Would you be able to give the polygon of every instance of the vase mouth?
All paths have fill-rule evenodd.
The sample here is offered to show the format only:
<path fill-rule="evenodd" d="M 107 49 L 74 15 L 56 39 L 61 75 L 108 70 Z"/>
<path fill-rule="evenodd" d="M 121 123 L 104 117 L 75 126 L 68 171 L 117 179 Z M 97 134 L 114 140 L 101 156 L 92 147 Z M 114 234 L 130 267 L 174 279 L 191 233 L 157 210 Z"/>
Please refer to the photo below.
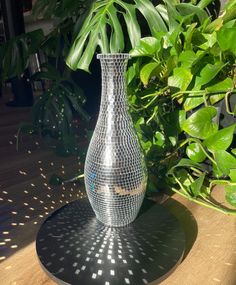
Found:
<path fill-rule="evenodd" d="M 100 53 L 102 54 L 97 54 L 97 59 L 130 59 L 131 57 L 132 56 L 128 53 Z"/>

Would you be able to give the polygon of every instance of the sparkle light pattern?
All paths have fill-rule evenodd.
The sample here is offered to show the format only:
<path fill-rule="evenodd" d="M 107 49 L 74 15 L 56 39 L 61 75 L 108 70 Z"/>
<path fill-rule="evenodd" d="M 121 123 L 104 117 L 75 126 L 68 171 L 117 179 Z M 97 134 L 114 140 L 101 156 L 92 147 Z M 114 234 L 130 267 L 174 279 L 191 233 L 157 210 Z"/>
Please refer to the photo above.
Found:
<path fill-rule="evenodd" d="M 32 140 L 21 146 L 19 152 L 16 152 L 15 145 L 11 140 L 8 147 L 14 157 L 15 164 L 9 163 L 10 166 L 6 165 L 2 168 L 4 172 L 1 176 L 0 195 L 1 224 L 0 227 L 0 263 L 4 262 L 7 258 L 23 247 L 34 239 L 41 223 L 49 215 L 58 208 L 74 200 L 84 197 L 86 194 L 81 184 L 76 182 L 64 183 L 61 185 L 50 185 L 49 181 L 51 174 L 56 173 L 67 176 L 71 175 L 71 170 L 75 171 L 79 167 L 81 172 L 83 171 L 81 163 L 77 157 L 65 158 L 56 156 L 53 151 L 44 150 L 43 143 Z M 19 163 L 17 159 L 20 155 Z M 9 177 L 9 170 L 11 175 Z"/>
<path fill-rule="evenodd" d="M 37 237 L 36 244 L 37 253 L 42 264 L 45 268 L 47 273 L 59 284 L 75 284 L 104 285 L 108 284 L 113 285 L 129 284 L 134 285 L 143 285 L 159 279 L 171 270 L 181 260 L 185 247 L 185 235 L 177 219 L 172 215 L 162 206 L 145 201 L 145 211 L 132 223 L 124 227 L 108 227 L 98 221 L 87 199 L 85 198 L 71 203 L 60 209 L 47 219 L 40 229 Z M 154 217 L 158 217 L 158 221 Z"/>

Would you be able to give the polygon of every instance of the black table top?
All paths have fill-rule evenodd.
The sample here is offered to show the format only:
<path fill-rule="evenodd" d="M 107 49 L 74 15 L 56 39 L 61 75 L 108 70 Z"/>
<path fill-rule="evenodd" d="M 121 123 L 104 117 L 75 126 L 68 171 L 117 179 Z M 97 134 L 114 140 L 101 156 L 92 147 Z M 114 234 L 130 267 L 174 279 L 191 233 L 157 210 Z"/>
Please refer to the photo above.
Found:
<path fill-rule="evenodd" d="M 87 199 L 81 199 L 65 206 L 53 213 L 42 225 L 37 235 L 36 246 L 37 253 L 41 264 L 43 268 L 49 275 L 53 279 L 59 284 L 86 285 L 100 284 L 105 285 L 119 285 L 128 284 L 139 285 L 148 284 L 154 281 L 159 282 L 168 276 L 176 267 L 181 262 L 185 247 L 185 236 L 183 230 L 178 221 L 172 214 L 162 206 L 147 200 L 144 201 L 142 208 L 138 217 L 132 224 L 121 228 L 113 228 L 105 226 L 97 220 Z"/>

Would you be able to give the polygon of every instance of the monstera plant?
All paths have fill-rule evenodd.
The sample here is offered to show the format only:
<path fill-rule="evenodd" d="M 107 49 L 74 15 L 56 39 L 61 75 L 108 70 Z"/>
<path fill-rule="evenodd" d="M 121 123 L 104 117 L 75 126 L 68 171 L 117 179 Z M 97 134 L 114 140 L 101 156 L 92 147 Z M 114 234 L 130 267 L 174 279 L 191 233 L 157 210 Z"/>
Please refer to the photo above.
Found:
<path fill-rule="evenodd" d="M 136 46 L 141 38 L 141 28 L 137 16 L 137 11 L 144 17 L 152 35 L 154 36 L 158 31 L 167 31 L 167 29 L 163 19 L 160 14 L 155 8 L 151 1 L 147 0 L 134 0 L 132 4 L 117 0 L 104 1 L 95 1 L 79 33 L 74 42 L 73 46 L 67 59 L 67 62 L 70 67 L 74 69 L 79 68 L 88 71 L 89 66 L 97 48 L 99 46 L 101 53 L 118 53 Z M 124 27 L 127 31 L 127 36 L 125 39 Z M 128 37 L 129 43 L 126 43 Z M 123 19 L 123 27 L 121 23 Z"/>
<path fill-rule="evenodd" d="M 236 208 L 236 155 L 234 137 L 236 125 L 232 119 L 230 125 L 223 128 L 221 124 L 221 108 L 225 105 L 226 115 L 234 117 L 236 112 L 229 103 L 236 91 L 235 59 L 236 51 L 234 40 L 236 36 L 236 1 L 230 1 L 218 17 L 214 18 L 209 15 L 209 5 L 215 1 L 207 0 L 182 2 L 177 0 L 165 0 L 162 4 L 154 5 L 153 1 L 146 0 L 138 1 L 102 0 L 104 1 L 94 1 L 73 44 L 67 59 L 67 64 L 74 70 L 78 68 L 88 71 L 90 63 L 96 51 L 104 53 L 130 52 L 132 58 L 127 75 L 130 109 L 146 158 L 149 171 L 149 192 L 160 190 L 171 189 L 190 200 L 200 204 L 224 213 L 236 214 L 235 210 L 226 208 L 215 201 L 211 196 L 214 185 L 224 185 L 226 199 L 232 206 Z"/>

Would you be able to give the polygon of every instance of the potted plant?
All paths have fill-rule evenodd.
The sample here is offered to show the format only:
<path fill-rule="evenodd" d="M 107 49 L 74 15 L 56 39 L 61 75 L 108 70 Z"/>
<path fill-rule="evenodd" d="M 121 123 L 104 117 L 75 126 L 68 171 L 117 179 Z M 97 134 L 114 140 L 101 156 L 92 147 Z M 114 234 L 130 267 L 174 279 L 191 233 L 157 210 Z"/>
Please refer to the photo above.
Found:
<path fill-rule="evenodd" d="M 95 1 L 72 47 L 66 63 L 73 69 L 80 68 L 88 71 L 90 63 L 98 46 L 103 53 L 113 53 L 131 49 L 131 54 L 134 58 L 127 74 L 131 112 L 146 156 L 149 173 L 149 190 L 169 188 L 190 200 L 222 212 L 236 214 L 234 210 L 226 209 L 211 198 L 211 192 L 214 186 L 220 184 L 225 186 L 226 199 L 232 206 L 236 205 L 235 176 L 236 162 L 234 145 L 233 140 L 235 127 L 234 123 L 226 128 L 221 128 L 220 123 L 216 122 L 217 111 L 215 107 L 216 103 L 225 100 L 227 112 L 233 115 L 234 111 L 229 109 L 229 99 L 235 92 L 235 47 L 234 43 L 235 31 L 236 1 L 231 1 L 224 9 L 220 16 L 214 20 L 210 19 L 205 8 L 211 1 L 200 1 L 196 4 L 166 1 L 156 7 L 149 1 L 136 1 L 128 4 L 123 1 Z M 150 29 L 150 37 L 143 37 L 136 15 L 137 9 L 143 15 Z M 121 22 L 126 26 L 129 43 L 125 43 Z"/>

